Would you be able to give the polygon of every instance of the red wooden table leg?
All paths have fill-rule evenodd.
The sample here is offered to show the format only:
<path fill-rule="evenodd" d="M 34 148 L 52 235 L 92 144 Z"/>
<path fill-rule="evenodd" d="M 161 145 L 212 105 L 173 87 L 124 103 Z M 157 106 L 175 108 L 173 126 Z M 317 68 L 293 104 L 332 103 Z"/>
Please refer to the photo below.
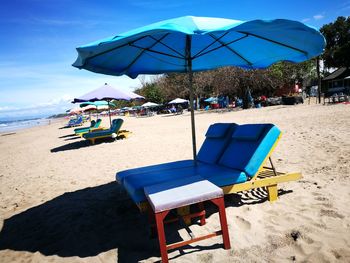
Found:
<path fill-rule="evenodd" d="M 204 203 L 203 202 L 199 202 L 201 203 L 198 203 L 198 208 L 199 206 L 200 211 L 204 211 L 204 213 L 200 218 L 200 225 L 202 226 L 206 224 L 205 215 Z"/>
<path fill-rule="evenodd" d="M 167 263 L 168 261 L 168 255 L 167 251 L 165 234 L 164 227 L 164 223 L 163 221 L 169 211 L 164 211 L 155 214 L 157 228 L 159 243 L 162 261 L 163 263 Z"/>
<path fill-rule="evenodd" d="M 228 231 L 228 227 L 226 217 L 225 206 L 224 202 L 224 198 L 223 197 L 221 198 L 212 199 L 211 201 L 218 207 L 219 211 L 220 222 L 221 226 L 223 239 L 224 247 L 225 249 L 229 249 L 231 248 Z"/>

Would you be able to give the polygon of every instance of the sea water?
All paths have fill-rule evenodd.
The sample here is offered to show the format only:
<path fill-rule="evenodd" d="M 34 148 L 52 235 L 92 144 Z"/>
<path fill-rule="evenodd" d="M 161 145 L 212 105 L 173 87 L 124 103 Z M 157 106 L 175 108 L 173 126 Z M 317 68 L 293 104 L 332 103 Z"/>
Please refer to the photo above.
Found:
<path fill-rule="evenodd" d="M 49 124 L 51 121 L 50 119 L 44 118 L 33 118 L 31 119 L 11 120 L 0 120 L 0 133 L 13 132 L 19 130 L 28 128 L 36 126 L 45 125 Z"/>

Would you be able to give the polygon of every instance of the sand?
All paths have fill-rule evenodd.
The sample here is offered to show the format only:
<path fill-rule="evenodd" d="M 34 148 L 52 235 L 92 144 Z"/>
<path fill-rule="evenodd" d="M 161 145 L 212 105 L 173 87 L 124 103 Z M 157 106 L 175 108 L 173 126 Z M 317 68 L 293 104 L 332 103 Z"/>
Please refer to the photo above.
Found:
<path fill-rule="evenodd" d="M 125 117 L 123 128 L 134 132 L 128 139 L 102 143 L 91 146 L 85 141 L 71 135 L 73 129 L 59 129 L 68 121 L 62 120 L 47 126 L 31 128 L 7 135 L 0 135 L 0 262 L 156 262 L 160 260 L 157 239 L 150 239 L 147 216 L 140 213 L 134 204 L 115 181 L 115 173 L 124 169 L 191 158 L 192 150 L 189 113 L 176 116 L 158 116 L 141 118 Z M 197 147 L 203 142 L 205 132 L 209 125 L 216 122 L 257 123 L 274 123 L 282 130 L 283 136 L 272 156 L 278 171 L 302 171 L 303 180 L 279 185 L 279 200 L 273 203 L 267 201 L 266 192 L 262 189 L 229 196 L 225 200 L 232 249 L 228 250 L 222 248 L 220 237 L 209 239 L 168 254 L 172 262 L 350 262 L 350 104 L 281 106 L 222 113 L 196 113 Z M 218 213 L 209 205 L 206 226 L 191 225 L 190 229 L 197 235 L 219 229 Z M 178 241 L 180 237 L 188 239 L 187 230 L 175 224 L 167 227 L 168 241 Z M 108 127 L 108 119 L 103 119 L 104 125 Z"/>

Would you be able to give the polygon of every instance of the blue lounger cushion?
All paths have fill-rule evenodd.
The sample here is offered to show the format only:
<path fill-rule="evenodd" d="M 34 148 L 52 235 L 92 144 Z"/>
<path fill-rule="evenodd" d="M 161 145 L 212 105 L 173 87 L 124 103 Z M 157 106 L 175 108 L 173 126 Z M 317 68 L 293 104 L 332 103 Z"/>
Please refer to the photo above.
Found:
<path fill-rule="evenodd" d="M 232 139 L 222 156 L 218 164 L 226 167 L 243 171 L 247 174 L 248 177 L 253 177 L 261 166 L 274 144 L 277 140 L 281 132 L 277 127 L 272 124 L 249 124 L 245 125 L 240 125 L 233 134 Z M 243 131 L 247 131 L 250 130 L 246 137 Z"/>
<path fill-rule="evenodd" d="M 231 139 L 233 132 L 238 125 L 233 123 L 217 123 L 209 126 L 208 130 L 206 134 L 206 138 L 202 145 L 202 146 L 198 153 L 197 158 L 198 163 L 206 163 L 213 164 L 217 162 L 220 158 L 225 148 Z M 123 183 L 124 178 L 131 175 L 156 171 L 163 170 L 168 170 L 188 167 L 192 167 L 194 164 L 193 160 L 183 160 L 179 161 L 154 165 L 121 171 L 116 174 L 116 180 L 121 183 Z"/>
<path fill-rule="evenodd" d="M 200 163 L 196 166 L 188 167 L 171 170 L 157 171 L 141 174 L 129 176 L 124 179 L 124 186 L 128 193 L 135 203 L 146 201 L 146 197 L 144 193 L 144 187 L 165 182 L 167 181 L 178 180 L 185 177 L 198 175 L 220 187 L 237 183 L 245 182 L 247 178 L 244 172 L 233 169 L 230 169 L 220 166 Z"/>
<path fill-rule="evenodd" d="M 206 134 L 206 138 L 201 147 L 197 155 L 197 161 L 209 164 L 214 164 L 218 162 L 226 147 L 229 142 L 230 142 L 232 134 L 235 130 L 238 125 L 233 123 L 232 124 L 228 123 L 217 123 L 210 126 Z"/>
<path fill-rule="evenodd" d="M 186 167 L 190 167 L 194 165 L 194 161 L 192 159 L 190 160 L 182 160 L 173 162 L 165 163 L 154 165 L 136 168 L 126 170 L 118 172 L 116 175 L 116 180 L 121 183 L 123 182 L 124 178 L 130 175 L 143 174 L 156 171 L 160 171 L 172 169 L 177 169 Z"/>
<path fill-rule="evenodd" d="M 237 128 L 231 137 L 237 140 L 248 141 L 257 141 L 260 137 L 263 132 L 266 128 L 267 126 L 263 124 L 247 124 L 245 125 L 240 125 L 238 129 Z"/>

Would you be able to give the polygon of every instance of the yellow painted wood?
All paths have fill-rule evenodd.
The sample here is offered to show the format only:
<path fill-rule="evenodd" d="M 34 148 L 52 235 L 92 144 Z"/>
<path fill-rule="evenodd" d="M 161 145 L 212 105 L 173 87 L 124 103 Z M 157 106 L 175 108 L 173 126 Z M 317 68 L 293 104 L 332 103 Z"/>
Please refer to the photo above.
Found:
<path fill-rule="evenodd" d="M 112 136 L 110 133 L 109 135 L 105 135 L 92 138 L 89 138 L 86 140 L 90 140 L 92 144 L 94 144 L 96 139 L 107 138 L 112 137 Z M 118 133 L 117 137 L 121 135 L 125 137 L 125 138 L 129 138 L 127 137 L 133 132 L 127 131 L 123 130 L 125 131 L 119 132 Z"/>
<path fill-rule="evenodd" d="M 149 207 L 149 204 L 147 202 L 143 202 L 136 205 L 138 206 L 138 207 L 141 212 L 145 212 L 148 211 Z"/>
<path fill-rule="evenodd" d="M 190 206 L 186 206 L 178 208 L 177 209 L 178 215 L 182 216 L 190 214 Z M 184 221 L 186 225 L 190 225 L 191 223 L 191 218 L 185 218 Z"/>
<path fill-rule="evenodd" d="M 224 192 L 224 194 L 228 194 L 240 192 L 261 187 L 266 187 L 274 185 L 276 185 L 280 183 L 298 180 L 298 179 L 303 178 L 302 177 L 301 173 L 291 173 L 285 174 L 279 173 L 279 175 L 275 176 L 274 175 L 272 170 L 270 173 L 274 176 L 269 177 L 259 178 L 253 179 L 244 183 L 231 185 L 223 187 L 222 188 Z"/>
<path fill-rule="evenodd" d="M 267 187 L 268 195 L 268 200 L 271 202 L 276 201 L 278 198 L 278 192 L 277 185 L 271 185 L 273 186 L 269 186 Z"/>

